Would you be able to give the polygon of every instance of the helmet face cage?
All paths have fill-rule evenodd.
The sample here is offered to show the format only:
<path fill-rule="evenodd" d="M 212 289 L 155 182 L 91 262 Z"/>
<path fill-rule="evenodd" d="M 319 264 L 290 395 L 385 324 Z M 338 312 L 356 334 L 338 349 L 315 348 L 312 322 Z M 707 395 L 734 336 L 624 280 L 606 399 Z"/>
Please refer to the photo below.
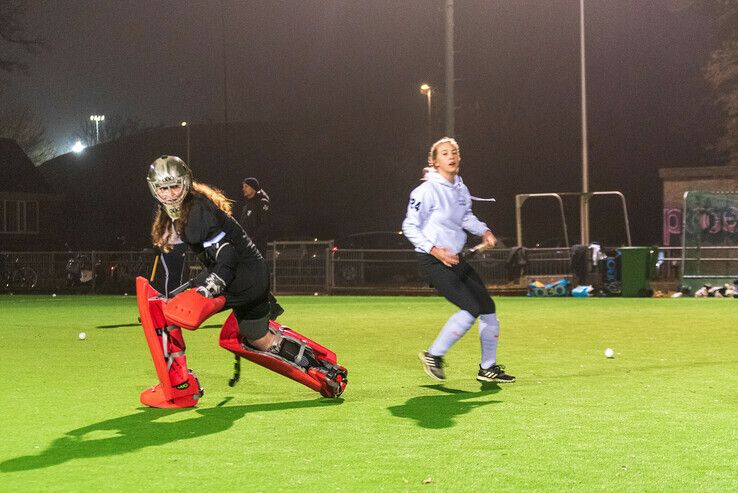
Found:
<path fill-rule="evenodd" d="M 153 197 L 162 204 L 169 216 L 173 219 L 178 219 L 181 205 L 190 190 L 192 182 L 192 173 L 188 166 L 178 157 L 165 155 L 154 161 L 150 166 L 147 181 Z M 157 192 L 158 189 L 163 188 L 173 187 L 176 186 L 182 186 L 182 193 L 176 201 L 169 203 L 163 203 Z"/>

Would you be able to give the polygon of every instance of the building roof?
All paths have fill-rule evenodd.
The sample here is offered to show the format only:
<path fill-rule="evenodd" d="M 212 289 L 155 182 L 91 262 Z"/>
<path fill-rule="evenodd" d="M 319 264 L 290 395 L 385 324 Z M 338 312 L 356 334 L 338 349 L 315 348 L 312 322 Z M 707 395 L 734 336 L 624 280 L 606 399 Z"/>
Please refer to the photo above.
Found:
<path fill-rule="evenodd" d="M 0 177 L 0 192 L 19 193 L 53 194 L 53 190 L 44 179 L 41 174 L 16 141 L 5 138 L 0 138 Z"/>
<path fill-rule="evenodd" d="M 738 166 L 734 165 L 725 165 L 723 166 L 709 166 L 689 167 L 667 168 L 660 168 L 658 171 L 659 175 L 662 180 L 679 181 L 701 179 L 738 178 Z"/>

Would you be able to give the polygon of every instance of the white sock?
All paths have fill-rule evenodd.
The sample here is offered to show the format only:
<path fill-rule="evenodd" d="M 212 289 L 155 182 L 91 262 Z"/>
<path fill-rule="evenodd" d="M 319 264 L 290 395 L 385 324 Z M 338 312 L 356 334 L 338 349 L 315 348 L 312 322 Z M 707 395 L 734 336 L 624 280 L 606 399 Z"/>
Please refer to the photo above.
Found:
<path fill-rule="evenodd" d="M 495 313 L 490 314 L 482 314 L 479 318 L 479 330 L 481 346 L 481 365 L 483 369 L 488 369 L 496 363 L 496 356 L 499 334 L 499 322 Z"/>
<path fill-rule="evenodd" d="M 474 323 L 475 317 L 466 311 L 462 310 L 450 316 L 430 348 L 427 350 L 431 355 L 438 356 L 443 356 L 455 342 L 459 340 L 471 327 Z"/>

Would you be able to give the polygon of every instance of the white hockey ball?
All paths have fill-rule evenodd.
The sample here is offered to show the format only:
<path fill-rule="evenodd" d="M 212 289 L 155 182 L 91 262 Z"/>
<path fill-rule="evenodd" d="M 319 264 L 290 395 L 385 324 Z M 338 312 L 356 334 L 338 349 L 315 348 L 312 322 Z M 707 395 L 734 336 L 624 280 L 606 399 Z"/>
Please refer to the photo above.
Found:
<path fill-rule="evenodd" d="M 81 340 L 85 340 L 87 336 L 88 335 L 84 332 L 80 332 L 79 335 L 79 339 Z"/>
<path fill-rule="evenodd" d="M 614 358 L 615 354 L 615 351 L 611 348 L 606 348 L 604 352 L 605 357 L 608 358 Z"/>

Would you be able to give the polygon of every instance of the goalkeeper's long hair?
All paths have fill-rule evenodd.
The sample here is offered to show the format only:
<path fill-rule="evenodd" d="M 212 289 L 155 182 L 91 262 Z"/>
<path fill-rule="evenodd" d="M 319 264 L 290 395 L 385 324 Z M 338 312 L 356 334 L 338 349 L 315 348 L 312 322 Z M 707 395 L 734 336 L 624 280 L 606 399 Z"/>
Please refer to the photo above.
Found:
<path fill-rule="evenodd" d="M 173 228 L 180 237 L 186 227 L 191 209 L 195 196 L 199 195 L 214 203 L 217 207 L 228 215 L 232 215 L 232 207 L 233 201 L 227 198 L 222 191 L 214 187 L 194 181 L 192 184 L 192 189 L 188 194 L 182 204 L 180 217 L 175 223 L 168 215 L 161 204 L 158 207 L 152 224 L 151 235 L 153 245 L 159 248 L 164 252 L 170 251 L 172 247 L 171 241 L 171 232 Z"/>

